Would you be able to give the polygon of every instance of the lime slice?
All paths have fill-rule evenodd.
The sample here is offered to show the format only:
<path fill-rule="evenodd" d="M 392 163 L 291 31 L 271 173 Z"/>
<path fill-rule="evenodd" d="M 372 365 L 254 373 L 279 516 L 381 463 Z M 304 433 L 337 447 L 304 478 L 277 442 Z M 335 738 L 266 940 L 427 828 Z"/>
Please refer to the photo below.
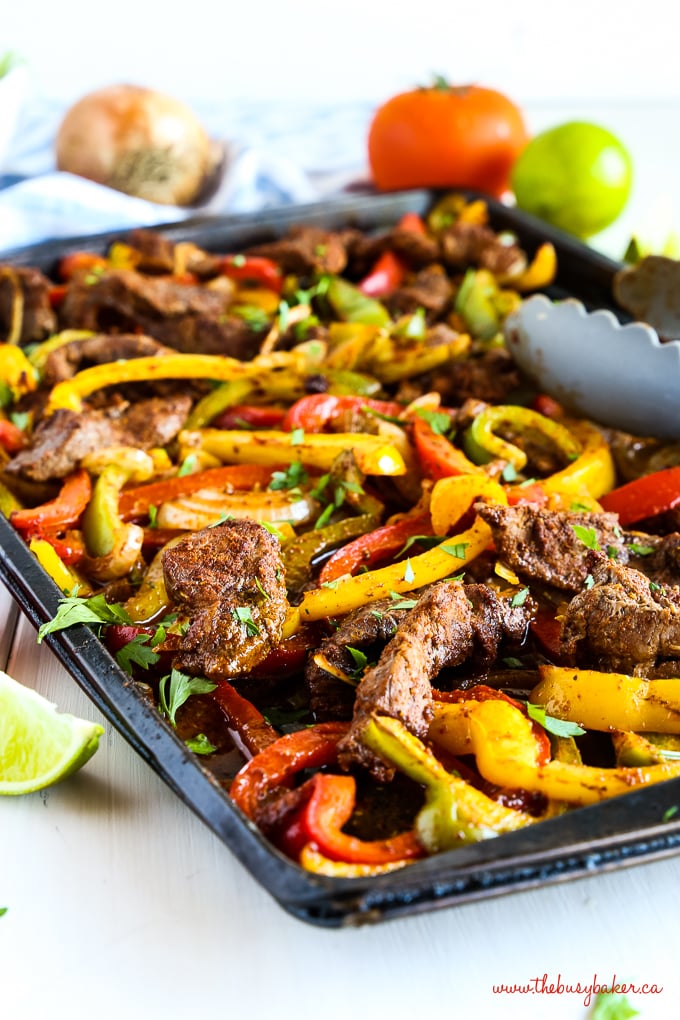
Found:
<path fill-rule="evenodd" d="M 0 671 L 0 795 L 17 795 L 37 791 L 63 779 L 81 767 L 96 752 L 103 729 L 99 724 L 64 713 L 59 713 L 53 704 L 33 690 L 22 685 L 4 673 Z"/>

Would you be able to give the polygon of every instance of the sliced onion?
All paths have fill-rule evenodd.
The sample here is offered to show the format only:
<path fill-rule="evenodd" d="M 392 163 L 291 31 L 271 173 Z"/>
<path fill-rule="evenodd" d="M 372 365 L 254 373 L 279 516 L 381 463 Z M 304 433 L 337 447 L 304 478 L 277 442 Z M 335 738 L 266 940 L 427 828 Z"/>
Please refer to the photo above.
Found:
<path fill-rule="evenodd" d="M 275 524 L 288 521 L 293 525 L 306 523 L 312 519 L 317 507 L 312 497 L 304 494 L 293 498 L 284 491 L 227 493 L 209 489 L 202 489 L 192 495 L 165 502 L 158 509 L 156 521 L 158 527 L 197 530 L 214 524 L 227 517 L 260 521 Z"/>
<path fill-rule="evenodd" d="M 68 110 L 59 127 L 56 139 L 56 159 L 58 169 L 76 174 L 130 195 L 163 204 L 189 205 L 197 201 L 215 175 L 223 154 L 212 142 L 201 123 L 188 106 L 174 98 L 148 88 L 126 84 L 107 87 L 85 95 Z"/>

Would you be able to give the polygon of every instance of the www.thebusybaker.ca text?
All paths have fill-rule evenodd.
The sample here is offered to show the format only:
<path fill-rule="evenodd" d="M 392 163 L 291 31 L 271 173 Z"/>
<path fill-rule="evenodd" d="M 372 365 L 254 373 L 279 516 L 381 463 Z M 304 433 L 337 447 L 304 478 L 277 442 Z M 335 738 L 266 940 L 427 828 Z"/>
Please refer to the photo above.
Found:
<path fill-rule="evenodd" d="M 654 983 L 644 982 L 637 984 L 633 982 L 619 980 L 615 973 L 610 982 L 599 982 L 595 973 L 591 982 L 565 981 L 560 973 L 553 980 L 547 973 L 522 983 L 504 983 L 492 986 L 493 994 L 564 995 L 582 995 L 585 1008 L 589 1007 L 594 996 L 602 994 L 646 995 L 663 993 L 663 987 Z"/>

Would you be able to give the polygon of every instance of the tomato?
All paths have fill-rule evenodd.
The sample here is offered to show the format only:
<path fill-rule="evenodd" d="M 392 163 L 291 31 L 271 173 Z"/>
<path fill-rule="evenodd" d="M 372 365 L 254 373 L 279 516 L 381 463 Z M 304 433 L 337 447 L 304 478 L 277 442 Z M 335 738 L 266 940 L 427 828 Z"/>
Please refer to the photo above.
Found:
<path fill-rule="evenodd" d="M 394 96 L 378 108 L 369 127 L 368 140 L 369 163 L 376 188 L 385 191 L 422 187 L 445 188 L 456 187 L 476 189 L 498 197 L 508 189 L 511 167 L 529 140 L 521 110 L 508 97 L 494 90 L 474 85 L 456 87 L 438 79 L 434 86 L 414 89 Z"/>

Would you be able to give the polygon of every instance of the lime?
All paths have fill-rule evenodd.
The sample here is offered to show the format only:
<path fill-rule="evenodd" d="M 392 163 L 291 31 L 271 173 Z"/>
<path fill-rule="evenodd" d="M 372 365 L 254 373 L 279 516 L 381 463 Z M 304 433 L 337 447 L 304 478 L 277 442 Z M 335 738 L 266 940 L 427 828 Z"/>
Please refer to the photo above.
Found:
<path fill-rule="evenodd" d="M 617 219 L 628 201 L 632 186 L 632 160 L 623 143 L 608 130 L 596 124 L 583 121 L 571 121 L 537 134 L 527 145 L 514 164 L 511 183 L 519 208 L 565 231 L 585 239 L 603 230 Z"/>
<path fill-rule="evenodd" d="M 81 767 L 96 752 L 103 729 L 99 724 L 64 713 L 59 713 L 54 705 L 35 691 L 19 683 L 0 671 L 0 795 L 16 795 L 37 791 L 66 777 Z"/>

